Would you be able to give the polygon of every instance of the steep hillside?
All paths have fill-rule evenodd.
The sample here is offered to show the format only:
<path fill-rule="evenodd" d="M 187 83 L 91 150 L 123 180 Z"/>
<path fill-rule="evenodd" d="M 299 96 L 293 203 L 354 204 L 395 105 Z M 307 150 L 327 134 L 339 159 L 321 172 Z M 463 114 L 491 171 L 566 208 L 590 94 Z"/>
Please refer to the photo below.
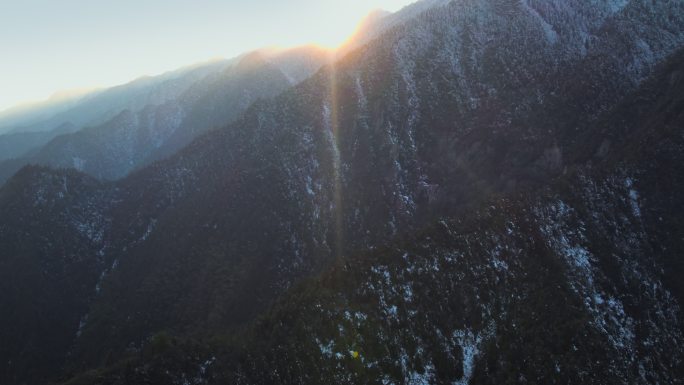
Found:
<path fill-rule="evenodd" d="M 454 214 L 497 192 L 515 191 L 517 185 L 538 184 L 562 172 L 568 163 L 563 161 L 563 134 L 594 123 L 604 107 L 616 104 L 620 93 L 637 85 L 634 74 L 621 65 L 624 52 L 615 41 L 623 36 L 611 34 L 597 36 L 591 62 L 581 49 L 569 51 L 558 72 L 590 73 L 597 62 L 613 71 L 593 80 L 598 91 L 575 103 L 579 91 L 567 77 L 543 76 L 548 67 L 533 62 L 550 59 L 537 46 L 549 44 L 548 53 L 561 49 L 549 43 L 537 20 L 524 9 L 501 8 L 498 3 L 484 4 L 456 3 L 427 14 L 390 33 L 271 102 L 258 103 L 234 126 L 201 139 L 172 159 L 127 179 L 131 205 L 122 212 L 145 212 L 136 233 L 142 234 L 154 218 L 154 232 L 163 237 L 121 256 L 121 285 L 109 292 L 121 300 L 102 302 L 113 309 L 105 313 L 94 306 L 93 314 L 101 314 L 101 325 L 94 323 L 78 344 L 87 352 L 97 340 L 99 350 L 106 346 L 101 338 L 107 323 L 126 316 L 131 327 L 109 335 L 115 351 L 123 351 L 123 341 L 138 341 L 163 329 L 213 330 L 199 325 L 231 325 L 268 306 L 271 295 L 286 289 L 291 281 L 321 261 L 387 242 L 423 226 L 437 216 Z M 235 287 L 249 287 L 256 299 L 249 308 L 233 305 L 242 295 L 209 302 L 233 291 L 204 285 L 203 259 L 216 255 L 221 266 L 239 255 L 249 255 L 249 266 L 268 266 L 268 273 L 256 273 L 261 279 L 232 267 L 218 279 Z M 487 33 L 517 39 L 497 38 L 490 49 L 477 49 L 470 70 L 472 87 L 459 87 L 447 52 L 464 52 L 455 57 L 474 57 L 464 53 L 473 47 L 457 37 L 471 32 L 449 29 L 449 25 L 493 29 Z M 124 289 L 131 271 L 142 272 L 150 282 L 143 293 Z M 530 28 L 526 33 L 507 33 L 511 14 L 517 15 L 515 26 Z M 475 104 L 469 95 L 482 87 L 493 90 Z M 529 85 L 537 91 L 518 88 L 534 74 L 540 77 Z M 611 26 L 616 17 L 606 12 L 601 22 Z M 475 65 L 493 67 L 492 72 L 478 73 Z M 559 87 L 566 87 L 565 93 L 552 97 Z M 500 58 L 486 56 L 492 51 L 504 56 Z M 532 92 L 535 108 L 527 106 Z M 244 227 L 237 222 L 251 218 Z M 484 13 L 489 19 L 477 23 Z"/>
<path fill-rule="evenodd" d="M 684 58 L 680 52 L 656 76 L 593 127 L 599 143 L 622 133 L 620 144 L 593 154 L 546 187 L 494 199 L 453 219 L 444 219 L 388 246 L 338 259 L 329 270 L 294 287 L 248 330 L 201 341 L 171 332 L 157 334 L 139 349 L 131 349 L 120 364 L 80 375 L 68 384 L 177 383 L 220 383 L 255 384 L 286 383 L 433 383 L 438 384 L 573 383 L 682 383 L 684 352 L 681 283 L 682 209 L 684 138 L 684 80 L 679 74 Z M 639 112 L 626 112 L 637 103 Z"/>
<path fill-rule="evenodd" d="M 462 0 L 433 8 L 389 29 L 378 38 L 273 99 L 257 101 L 234 123 L 200 137 L 175 155 L 101 188 L 112 196 L 101 205 L 108 225 L 102 236 L 101 282 L 92 282 L 87 311 L 68 313 L 74 320 L 71 348 L 52 350 L 68 364 L 46 375 L 85 375 L 73 381 L 112 383 L 238 383 L 307 382 L 464 383 L 537 382 L 554 377 L 559 382 L 671 383 L 681 378 L 680 263 L 681 237 L 681 75 L 681 54 L 648 81 L 654 69 L 684 43 L 684 14 L 681 2 L 616 1 L 519 2 Z M 25 179 L 47 182 L 63 174 L 29 169 L 0 190 L 9 204 L 21 199 Z M 14 345 L 6 354 L 12 364 L 25 369 L 30 363 Z M 6 370 L 17 384 L 30 376 L 19 369 Z M 37 233 L 6 236 L 30 244 Z M 14 227 L 27 226 L 16 213 Z M 319 273 L 320 277 L 299 286 L 301 281 Z M 15 253 L 2 254 L 0 259 L 11 261 Z M 83 196 L 97 197 L 97 187 Z M 254 327 L 252 323 L 275 305 Z"/>
<path fill-rule="evenodd" d="M 548 187 L 498 199 L 453 220 L 444 220 L 412 237 L 370 254 L 343 259 L 329 272 L 298 287 L 255 326 L 252 337 L 238 342 L 240 353 L 225 351 L 203 371 L 208 382 L 228 378 L 237 383 L 318 382 L 353 383 L 458 383 L 485 384 L 518 383 L 682 383 L 684 351 L 681 280 L 682 212 L 684 201 L 679 193 L 684 186 L 684 80 L 681 76 L 684 54 L 679 53 L 651 80 L 595 126 L 593 138 L 603 150 L 590 156 L 592 165 L 578 164 Z M 608 150 L 601 143 L 610 139 L 620 142 Z"/>
<path fill-rule="evenodd" d="M 0 291 L 0 307 L 4 309 L 0 321 L 0 359 L 4 363 L 0 369 L 0 383 L 38 383 L 47 375 L 60 370 L 66 358 L 65 354 L 72 345 L 97 283 L 105 264 L 103 243 L 110 221 L 103 213 L 113 201 L 112 192 L 91 178 L 72 172 L 59 173 L 41 168 L 25 168 L 0 191 Z"/>
<path fill-rule="evenodd" d="M 62 134 L 71 132 L 76 129 L 71 123 L 64 123 L 63 125 L 56 127 L 52 131 L 46 132 L 11 133 L 0 136 L 0 161 L 3 169 L 10 169 L 7 165 L 30 152 L 31 150 L 35 151 L 37 147 L 48 142 L 52 138 Z M 12 174 L 0 178 L 3 182 Z M 15 167 L 14 171 L 18 170 Z"/>

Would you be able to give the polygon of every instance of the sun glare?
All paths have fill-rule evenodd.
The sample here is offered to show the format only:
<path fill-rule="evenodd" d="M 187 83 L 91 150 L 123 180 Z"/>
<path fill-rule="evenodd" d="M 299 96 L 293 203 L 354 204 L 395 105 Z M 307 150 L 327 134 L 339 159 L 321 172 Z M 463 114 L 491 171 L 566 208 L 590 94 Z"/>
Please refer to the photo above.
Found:
<path fill-rule="evenodd" d="M 390 12 L 381 7 L 376 4 L 371 5 L 341 8 L 335 8 L 335 10 L 325 14 L 317 14 L 312 17 L 319 17 L 319 20 L 311 22 L 311 25 L 305 25 L 295 29 L 310 37 L 309 44 L 332 50 L 337 49 L 353 41 L 354 38 L 369 19 Z M 390 6 L 392 4 L 383 3 L 394 11 L 402 7 L 396 5 Z M 398 4 L 405 4 L 404 0 Z M 282 38 L 289 38 L 285 34 Z"/>
<path fill-rule="evenodd" d="M 318 46 L 325 49 L 334 50 L 344 45 L 351 40 L 358 30 L 361 24 L 359 21 L 363 17 L 350 17 L 349 23 L 338 22 L 330 25 L 326 32 L 314 34 L 310 43 L 312 45 Z"/>

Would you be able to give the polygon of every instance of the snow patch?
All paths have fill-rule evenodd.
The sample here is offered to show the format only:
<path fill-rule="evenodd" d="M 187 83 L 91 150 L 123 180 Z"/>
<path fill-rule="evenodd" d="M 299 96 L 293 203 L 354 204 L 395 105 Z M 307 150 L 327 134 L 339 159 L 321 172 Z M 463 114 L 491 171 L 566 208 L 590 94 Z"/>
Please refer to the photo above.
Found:
<path fill-rule="evenodd" d="M 328 358 L 330 358 L 333 356 L 334 342 L 335 341 L 331 340 L 326 344 L 321 343 L 317 338 L 316 341 L 318 345 L 322 355 L 323 355 Z"/>
<path fill-rule="evenodd" d="M 79 157 L 74 157 L 72 158 L 73 168 L 81 172 L 83 172 L 85 168 L 86 162 L 86 160 Z"/>
<path fill-rule="evenodd" d="M 476 358 L 480 355 L 483 342 L 492 337 L 496 326 L 492 323 L 486 329 L 479 333 L 467 329 L 461 330 L 457 330 L 453 333 L 452 338 L 461 348 L 463 353 L 462 362 L 463 360 L 463 378 L 453 383 L 456 385 L 467 385 L 469 384 L 473 374 Z"/>
<path fill-rule="evenodd" d="M 637 218 L 641 218 L 641 212 L 639 202 L 639 195 L 634 186 L 634 181 L 630 178 L 625 178 L 625 186 L 628 190 L 629 200 L 630 198 L 630 204 L 632 211 L 633 215 Z"/>
<path fill-rule="evenodd" d="M 148 226 L 145 232 L 140 239 L 140 241 L 144 241 L 147 240 L 156 227 L 157 221 L 156 219 L 152 219 L 148 225 Z"/>

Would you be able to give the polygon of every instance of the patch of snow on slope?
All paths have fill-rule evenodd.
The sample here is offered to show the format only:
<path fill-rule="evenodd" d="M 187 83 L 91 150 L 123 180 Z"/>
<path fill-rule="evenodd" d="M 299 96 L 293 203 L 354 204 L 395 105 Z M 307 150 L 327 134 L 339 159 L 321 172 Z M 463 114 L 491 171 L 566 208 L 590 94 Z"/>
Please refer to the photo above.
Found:
<path fill-rule="evenodd" d="M 429 385 L 435 383 L 435 378 L 434 374 L 435 370 L 433 363 L 427 363 L 423 369 L 424 370 L 422 374 L 415 371 L 411 372 L 408 379 L 407 384 L 412 385 Z"/>
<path fill-rule="evenodd" d="M 341 158 L 340 151 L 338 145 L 335 131 L 337 122 L 332 122 L 334 117 L 331 108 L 329 104 L 325 104 L 323 107 L 323 120 L 324 124 L 326 139 L 332 150 L 334 171 L 335 171 L 336 177 L 339 177 L 340 169 L 340 164 Z"/>
<path fill-rule="evenodd" d="M 492 337 L 494 333 L 495 325 L 490 323 L 489 327 L 480 333 L 475 333 L 472 331 L 467 329 L 454 331 L 452 338 L 461 347 L 463 354 L 462 360 L 463 362 L 463 378 L 453 383 L 456 385 L 467 385 L 469 384 L 473 374 L 475 363 L 475 359 L 479 356 L 483 342 Z"/>
<path fill-rule="evenodd" d="M 79 338 L 81 335 L 84 327 L 86 326 L 88 318 L 88 314 L 86 314 L 80 319 L 78 328 L 76 334 L 76 338 Z"/>
<path fill-rule="evenodd" d="M 84 171 L 86 163 L 86 160 L 83 159 L 79 157 L 73 157 L 72 160 L 74 169 L 75 169 L 82 172 Z"/>
<path fill-rule="evenodd" d="M 630 201 L 630 205 L 632 209 L 633 215 L 637 218 L 641 218 L 641 212 L 639 204 L 639 196 L 638 192 L 634 189 L 634 181 L 630 178 L 625 178 L 625 186 L 628 190 Z"/>
<path fill-rule="evenodd" d="M 330 340 L 327 344 L 323 344 L 320 340 L 316 339 L 317 344 L 318 343 L 321 354 L 322 354 L 326 357 L 331 358 L 333 354 L 334 345 L 334 341 Z"/>
<path fill-rule="evenodd" d="M 148 225 L 148 226 L 145 232 L 142 236 L 140 240 L 143 241 L 147 240 L 148 238 L 154 230 L 156 226 L 157 222 L 157 220 L 156 219 L 152 219 Z"/>

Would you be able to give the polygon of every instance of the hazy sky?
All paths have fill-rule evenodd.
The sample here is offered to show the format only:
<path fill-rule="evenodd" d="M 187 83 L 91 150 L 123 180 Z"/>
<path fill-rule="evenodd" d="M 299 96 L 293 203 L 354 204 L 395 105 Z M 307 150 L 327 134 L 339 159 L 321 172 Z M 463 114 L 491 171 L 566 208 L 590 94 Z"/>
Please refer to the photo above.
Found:
<path fill-rule="evenodd" d="M 58 90 L 121 84 L 143 75 L 152 75 L 216 57 L 231 57 L 251 49 L 272 45 L 289 46 L 312 43 L 330 46 L 337 45 L 350 35 L 361 18 L 375 8 L 395 11 L 414 1 L 410 0 L 134 0 L 0 0 L 0 110 L 24 101 L 44 99 Z"/>

